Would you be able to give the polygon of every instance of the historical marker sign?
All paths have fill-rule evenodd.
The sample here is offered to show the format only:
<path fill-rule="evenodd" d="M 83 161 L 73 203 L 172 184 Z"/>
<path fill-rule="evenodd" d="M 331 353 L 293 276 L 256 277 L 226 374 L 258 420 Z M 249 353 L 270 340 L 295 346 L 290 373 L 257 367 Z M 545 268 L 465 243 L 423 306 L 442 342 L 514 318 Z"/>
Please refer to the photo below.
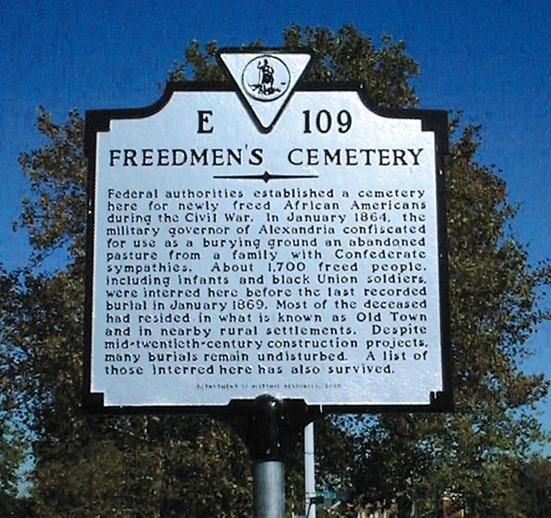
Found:
<path fill-rule="evenodd" d="M 170 84 L 163 98 L 151 108 L 87 112 L 86 143 L 90 170 L 88 304 L 85 406 L 103 408 L 213 410 L 266 393 L 338 411 L 391 408 L 447 409 L 451 401 L 442 160 L 447 144 L 447 114 L 439 111 L 386 111 L 369 106 L 362 93 L 353 87 L 304 84 L 299 80 L 310 59 L 309 53 L 227 51 L 219 56 L 234 82 L 222 85 Z"/>

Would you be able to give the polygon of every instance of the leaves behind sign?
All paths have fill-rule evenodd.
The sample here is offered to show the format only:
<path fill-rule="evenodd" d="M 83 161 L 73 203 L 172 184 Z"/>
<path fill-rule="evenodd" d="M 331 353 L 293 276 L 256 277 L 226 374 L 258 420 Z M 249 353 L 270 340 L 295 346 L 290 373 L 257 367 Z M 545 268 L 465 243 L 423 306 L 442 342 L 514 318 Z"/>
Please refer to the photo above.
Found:
<path fill-rule="evenodd" d="M 65 124 L 56 125 L 43 109 L 39 113 L 39 129 L 48 141 L 41 149 L 22 155 L 21 166 L 32 182 L 33 192 L 24 206 L 18 230 L 28 230 L 37 263 L 62 246 L 70 253 L 63 272 L 41 276 L 32 271 L 0 275 L 0 317 L 1 321 L 0 370 L 2 422 L 22 422 L 35 461 L 29 497 L 31 509 L 24 516 L 55 517 L 138 516 L 241 516 L 250 514 L 250 477 L 241 444 L 232 432 L 209 420 L 172 416 L 103 418 L 82 416 L 79 411 L 82 339 L 85 202 L 85 171 L 82 145 L 83 119 L 73 111 Z M 525 341 L 545 315 L 538 310 L 538 293 L 550 278 L 548 267 L 532 268 L 526 250 L 506 232 L 516 209 L 507 203 L 504 183 L 494 171 L 477 163 L 475 154 L 480 141 L 475 127 L 457 134 L 448 158 L 447 173 L 456 413 L 449 416 L 377 416 L 360 426 L 357 418 L 317 442 L 321 475 L 330 488 L 344 487 L 357 502 L 406 495 L 421 510 L 435 511 L 437 495 L 452 491 L 460 505 L 473 515 L 496 516 L 516 515 L 531 485 L 517 483 L 523 457 L 534 439 L 541 438 L 541 429 L 529 406 L 543 398 L 548 386 L 541 376 L 526 376 L 519 368 L 528 351 Z M 337 34 L 322 28 L 301 29 L 295 26 L 285 31 L 285 45 L 291 48 L 308 45 L 319 55 L 308 79 L 325 81 L 344 80 L 360 81 L 378 105 L 407 108 L 418 103 L 410 80 L 418 74 L 418 66 L 405 52 L 405 44 L 385 39 L 381 48 L 350 26 L 343 26 Z M 196 41 L 186 51 L 186 58 L 169 73 L 170 79 L 223 80 L 223 76 L 215 61 L 216 44 L 208 44 L 203 51 Z M 288 469 L 288 493 L 299 494 L 302 484 L 298 462 Z M 336 438 L 347 434 L 350 457 L 331 455 Z"/>

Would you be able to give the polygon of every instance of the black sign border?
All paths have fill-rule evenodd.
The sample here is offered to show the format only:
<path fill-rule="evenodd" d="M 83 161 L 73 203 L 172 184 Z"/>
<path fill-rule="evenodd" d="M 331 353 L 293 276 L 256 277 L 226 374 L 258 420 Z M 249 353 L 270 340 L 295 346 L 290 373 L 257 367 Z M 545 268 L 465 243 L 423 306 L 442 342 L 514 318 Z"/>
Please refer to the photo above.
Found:
<path fill-rule="evenodd" d="M 288 103 L 294 92 L 349 91 L 356 92 L 366 107 L 372 112 L 385 118 L 398 119 L 417 119 L 421 121 L 423 131 L 433 131 L 435 138 L 437 222 L 439 265 L 439 287 L 442 376 L 443 390 L 430 393 L 430 404 L 355 404 L 309 405 L 302 399 L 284 399 L 293 414 L 307 416 L 308 421 L 320 415 L 399 412 L 452 412 L 454 407 L 452 384 L 452 356 L 450 322 L 448 252 L 444 163 L 448 148 L 448 112 L 440 110 L 386 108 L 375 104 L 367 95 L 363 85 L 337 82 L 319 83 L 299 81 L 285 103 Z M 217 83 L 191 82 L 168 82 L 161 98 L 149 106 L 138 108 L 87 110 L 85 117 L 84 151 L 88 166 L 85 294 L 83 383 L 82 390 L 82 411 L 92 414 L 199 414 L 231 419 L 236 413 L 243 415 L 249 413 L 254 399 L 233 399 L 226 405 L 159 405 L 105 406 L 103 393 L 91 393 L 92 321 L 92 299 L 93 295 L 95 192 L 97 146 L 97 133 L 110 131 L 110 121 L 147 118 L 162 110 L 175 92 L 236 92 L 242 100 L 242 95 L 232 82 Z M 259 125 L 255 117 L 250 116 L 261 133 L 270 131 Z M 257 49 L 255 53 L 264 52 L 269 53 L 271 49 Z"/>

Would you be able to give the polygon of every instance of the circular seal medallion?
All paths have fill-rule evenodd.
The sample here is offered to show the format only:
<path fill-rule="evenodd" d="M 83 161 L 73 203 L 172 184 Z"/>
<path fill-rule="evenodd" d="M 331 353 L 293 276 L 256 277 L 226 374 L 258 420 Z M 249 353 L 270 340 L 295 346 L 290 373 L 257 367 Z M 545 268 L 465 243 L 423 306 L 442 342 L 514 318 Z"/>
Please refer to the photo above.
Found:
<path fill-rule="evenodd" d="M 243 72 L 242 79 L 243 88 L 247 95 L 257 100 L 264 101 L 272 101 L 282 96 L 288 90 L 290 83 L 290 73 L 287 67 L 283 61 L 277 57 L 267 54 L 255 58 L 246 65 Z"/>

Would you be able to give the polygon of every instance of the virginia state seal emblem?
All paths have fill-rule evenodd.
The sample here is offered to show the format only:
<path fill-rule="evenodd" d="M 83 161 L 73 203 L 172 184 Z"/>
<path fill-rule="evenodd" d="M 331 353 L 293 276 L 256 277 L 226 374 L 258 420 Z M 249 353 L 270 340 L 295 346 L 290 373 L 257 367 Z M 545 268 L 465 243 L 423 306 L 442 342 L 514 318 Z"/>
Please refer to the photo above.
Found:
<path fill-rule="evenodd" d="M 284 95 L 290 84 L 290 73 L 285 63 L 276 56 L 266 54 L 252 59 L 245 67 L 243 72 L 242 81 L 243 89 L 247 94 L 255 99 L 262 101 L 272 101 Z"/>

